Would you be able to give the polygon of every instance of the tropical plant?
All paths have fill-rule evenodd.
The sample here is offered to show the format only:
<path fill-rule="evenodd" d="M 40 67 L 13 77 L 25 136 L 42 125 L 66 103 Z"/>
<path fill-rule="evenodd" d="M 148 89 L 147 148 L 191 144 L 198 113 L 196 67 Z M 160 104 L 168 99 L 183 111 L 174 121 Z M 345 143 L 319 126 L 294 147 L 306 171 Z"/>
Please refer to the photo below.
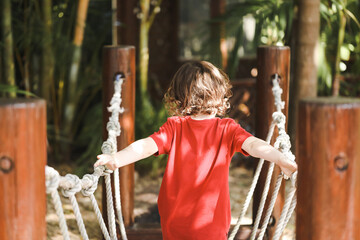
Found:
<path fill-rule="evenodd" d="M 68 161 L 72 150 L 72 158 L 77 158 L 79 163 L 83 163 L 87 166 L 95 160 L 87 161 L 90 157 L 94 158 L 100 150 L 101 134 L 101 105 L 97 103 L 101 102 L 101 49 L 111 38 L 110 29 L 106 27 L 111 25 L 111 11 L 106 0 L 90 1 L 87 24 L 85 29 L 85 17 L 86 13 L 82 12 L 88 6 L 76 5 L 88 1 L 52 0 L 37 1 L 33 0 L 11 0 L 11 7 L 11 17 L 13 40 L 13 47 L 7 47 L 4 36 L 0 42 L 2 52 L 8 48 L 10 53 L 14 53 L 15 57 L 13 61 L 15 72 L 15 79 L 14 84 L 5 81 L 0 87 L 2 92 L 24 94 L 28 96 L 38 96 L 47 100 L 48 116 L 49 160 Z M 69 105 L 73 106 L 73 111 L 67 111 Z M 69 88 L 73 90 L 72 94 L 67 95 Z M 2 64 L 0 72 L 4 72 L 5 68 Z M 72 71 L 72 66 L 76 66 L 77 71 Z M 12 58 L 6 57 L 7 61 Z M 4 62 L 3 58 L 0 62 Z"/>
<path fill-rule="evenodd" d="M 321 94 L 331 95 L 335 96 L 339 95 L 340 89 L 340 83 L 343 74 L 352 72 L 350 68 L 351 62 L 359 62 L 359 42 L 360 24 L 358 19 L 360 18 L 359 3 L 357 0 L 333 0 L 327 1 L 323 0 L 321 3 L 321 14 L 322 18 L 321 33 L 321 48 L 322 65 L 319 72 L 319 83 Z M 342 82 L 343 84 L 347 84 L 346 82 Z"/>
<path fill-rule="evenodd" d="M 11 86 L 15 86 L 15 76 L 14 61 L 13 50 L 12 52 L 13 46 L 13 36 L 11 20 L 11 0 L 4 0 L 0 2 L 1 14 L 1 43 L 0 48 L 1 46 L 0 52 L 3 57 L 0 61 L 0 63 L 3 63 L 3 72 L 4 72 L 3 76 L 0 76 L 0 83 L 2 78 L 3 79 L 2 83 L 6 83 Z M 7 92 L 9 96 L 14 97 L 16 96 L 15 92 L 11 91 Z"/>
<path fill-rule="evenodd" d="M 140 21 L 138 56 L 138 68 L 137 75 L 139 86 L 136 93 L 136 138 L 142 138 L 148 136 L 155 131 L 164 123 L 167 116 L 164 108 L 161 103 L 156 102 L 156 100 L 152 100 L 148 90 L 149 80 L 149 76 L 148 72 L 149 68 L 149 32 L 152 26 L 156 16 L 161 10 L 161 6 L 162 0 L 139 0 L 139 7 L 135 9 L 136 16 Z M 156 158 L 151 157 L 146 160 L 137 163 L 137 169 L 141 172 L 151 173 L 156 175 L 158 170 L 161 169 L 161 163 L 165 162 L 163 157 Z"/>
<path fill-rule="evenodd" d="M 227 7 L 226 13 L 220 18 L 213 20 L 225 20 L 226 24 L 226 32 L 228 41 L 231 42 L 232 47 L 229 48 L 228 73 L 231 78 L 235 75 L 239 62 L 240 55 L 239 52 L 248 53 L 254 53 L 258 45 L 289 45 L 290 41 L 293 16 L 294 11 L 293 10 L 294 5 L 292 0 L 242 0 L 229 4 Z M 246 33 L 243 28 L 252 23 L 254 24 L 254 29 L 249 29 Z M 245 36 L 253 30 L 252 36 Z"/>

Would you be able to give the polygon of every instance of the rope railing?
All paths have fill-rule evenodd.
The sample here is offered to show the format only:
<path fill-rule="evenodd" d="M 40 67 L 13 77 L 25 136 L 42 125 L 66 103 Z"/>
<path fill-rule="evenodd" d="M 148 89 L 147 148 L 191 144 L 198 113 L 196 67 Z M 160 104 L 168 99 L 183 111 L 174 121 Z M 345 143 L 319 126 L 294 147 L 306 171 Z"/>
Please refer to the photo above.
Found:
<path fill-rule="evenodd" d="M 63 196 L 69 199 L 71 203 L 75 217 L 82 239 L 87 240 L 88 236 L 75 195 L 80 192 L 86 197 L 89 197 L 104 237 L 107 240 L 117 240 L 116 223 L 111 184 L 111 175 L 112 171 L 107 169 L 103 166 L 99 166 L 94 169 L 94 173 L 84 175 L 82 179 L 72 174 L 68 174 L 64 176 L 60 176 L 58 172 L 52 167 L 46 166 L 45 170 L 47 194 L 51 195 L 52 201 L 59 219 L 59 225 L 63 236 L 65 240 L 70 240 L 67 226 L 58 190 L 61 190 Z M 120 135 L 121 131 L 119 120 L 119 114 L 125 110 L 121 107 L 121 87 L 124 80 L 124 75 L 120 73 L 115 76 L 114 87 L 114 94 L 110 102 L 108 109 L 111 115 L 107 124 L 108 138 L 102 145 L 101 149 L 103 154 L 114 154 L 117 150 L 117 143 L 116 138 Z M 93 192 L 97 189 L 99 178 L 104 176 L 106 191 L 107 210 L 109 231 L 105 223 Z M 127 240 L 126 232 L 122 215 L 120 197 L 120 192 L 119 175 L 118 170 L 114 170 L 114 180 L 116 211 L 120 227 L 121 236 L 123 240 Z"/>
<path fill-rule="evenodd" d="M 274 132 L 275 125 L 277 126 L 279 134 L 273 146 L 278 149 L 291 161 L 295 161 L 295 157 L 290 150 L 291 146 L 290 139 L 285 130 L 285 126 L 286 118 L 282 111 L 286 103 L 281 100 L 281 95 L 283 91 L 279 85 L 278 80 L 278 76 L 276 73 L 272 80 L 273 86 L 272 90 L 274 97 L 274 103 L 276 110 L 272 116 L 273 120 L 272 120 L 266 140 L 269 144 Z M 279 239 L 295 208 L 296 204 L 296 172 L 291 178 L 292 184 L 292 188 L 286 199 L 279 221 L 276 227 L 275 234 L 273 239 L 275 240 Z M 233 240 L 240 228 L 241 222 L 247 211 L 255 190 L 264 161 L 264 159 L 260 159 L 254 175 L 253 181 L 249 190 L 240 215 L 228 239 Z M 274 163 L 270 163 L 263 191 L 250 238 L 251 240 L 255 239 L 256 235 L 264 208 L 266 199 L 270 188 L 271 178 L 274 168 Z M 281 173 L 277 178 L 274 190 L 259 234 L 257 239 L 260 240 L 264 237 L 277 196 L 282 182 L 282 178 L 286 176 Z"/>
<path fill-rule="evenodd" d="M 117 240 L 115 212 L 112 194 L 111 179 L 110 175 L 112 171 L 107 169 L 103 166 L 96 167 L 93 174 L 85 174 L 81 180 L 75 175 L 69 174 L 62 176 L 53 168 L 46 166 L 45 170 L 46 174 L 46 182 L 47 194 L 51 195 L 52 201 L 59 219 L 59 224 L 61 232 L 65 240 L 70 239 L 66 222 L 58 190 L 60 189 L 64 197 L 69 198 L 71 203 L 79 230 L 83 239 L 87 240 L 88 236 L 75 195 L 80 192 L 86 197 L 89 197 L 104 237 L 107 240 Z M 281 99 L 282 90 L 279 85 L 277 75 L 274 76 L 273 83 L 274 103 L 276 107 L 266 140 L 267 143 L 270 143 L 276 125 L 279 131 L 279 135 L 276 140 L 274 147 L 283 152 L 288 159 L 294 161 L 295 157 L 290 150 L 291 145 L 289 137 L 285 130 L 285 116 L 281 111 L 284 107 L 284 103 Z M 121 131 L 119 120 L 119 114 L 125 110 L 121 107 L 121 88 L 124 78 L 123 74 L 117 74 L 114 83 L 114 94 L 110 102 L 108 109 L 111 115 L 107 124 L 108 138 L 101 147 L 102 153 L 107 154 L 114 154 L 117 150 L 117 143 L 116 138 L 120 135 Z M 296 204 L 296 174 L 292 175 L 292 188 L 287 197 L 279 221 L 276 226 L 275 234 L 273 238 L 275 240 L 279 239 L 295 208 Z M 259 178 L 264 159 L 260 159 L 252 183 L 236 225 L 230 235 L 228 240 L 233 240 L 241 225 L 241 221 L 247 211 L 257 183 Z M 106 189 L 107 211 L 109 229 L 107 228 L 94 195 L 95 190 L 97 189 L 99 178 L 104 176 Z M 121 239 L 127 240 L 126 232 L 122 215 L 120 193 L 119 173 L 117 168 L 114 172 L 115 206 L 120 227 Z M 272 172 L 275 164 L 271 163 L 269 167 L 267 176 L 257 215 L 251 235 L 250 239 L 254 240 L 260 221 L 270 186 Z M 261 228 L 258 240 L 263 239 L 275 202 L 284 175 L 280 174 L 277 179 L 274 191 Z"/>

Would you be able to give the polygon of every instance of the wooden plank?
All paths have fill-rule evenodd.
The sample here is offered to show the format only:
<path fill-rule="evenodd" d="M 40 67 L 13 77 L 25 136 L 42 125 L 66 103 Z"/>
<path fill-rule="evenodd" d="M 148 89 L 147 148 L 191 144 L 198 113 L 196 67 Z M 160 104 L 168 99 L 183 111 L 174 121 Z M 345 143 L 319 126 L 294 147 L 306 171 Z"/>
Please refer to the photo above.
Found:
<path fill-rule="evenodd" d="M 114 92 L 113 83 L 115 74 L 121 72 L 125 74 L 125 80 L 122 86 L 122 106 L 125 110 L 119 118 L 121 129 L 121 134 L 117 139 L 117 146 L 119 151 L 133 142 L 135 138 L 134 133 L 135 107 L 135 48 L 131 46 L 105 46 L 103 50 L 103 139 L 107 140 L 108 134 L 106 127 L 110 114 L 107 110 L 107 108 Z M 134 221 L 134 164 L 131 164 L 120 168 L 119 172 L 122 210 L 125 226 L 130 226 Z M 105 185 L 103 188 L 103 211 L 104 219 L 107 219 Z"/>
<path fill-rule="evenodd" d="M 162 234 L 161 229 L 159 224 L 136 224 L 131 227 L 126 229 L 127 233 L 127 236 L 129 240 L 162 240 Z M 234 239 L 237 240 L 246 240 L 250 239 L 251 232 L 251 228 L 252 229 L 250 225 L 245 225 L 240 227 L 240 229 L 237 235 L 236 235 Z M 268 239 L 266 235 L 265 236 L 263 240 L 267 240 Z M 231 231 L 234 226 L 231 226 L 230 231 L 231 233 Z"/>
<path fill-rule="evenodd" d="M 296 228 L 296 240 L 332 240 L 345 239 L 360 240 L 360 163 L 360 99 L 330 98 L 310 98 L 300 102 L 298 124 L 297 157 L 299 166 L 298 183 L 298 198 Z"/>
<path fill-rule="evenodd" d="M 272 120 L 272 113 L 277 110 L 274 105 L 274 99 L 272 91 L 272 76 L 277 73 L 281 78 L 279 83 L 281 88 L 283 89 L 282 100 L 285 101 L 285 108 L 283 112 L 287 118 L 288 112 L 289 87 L 290 63 L 290 47 L 263 46 L 258 48 L 257 56 L 258 58 L 258 73 L 256 85 L 256 115 L 255 119 L 256 136 L 265 140 Z M 268 231 L 270 238 L 273 236 L 275 229 L 275 224 L 279 219 L 284 202 L 285 190 L 283 183 L 276 201 L 271 219 L 271 223 L 269 224 Z M 259 181 L 254 193 L 253 214 L 255 220 L 256 215 L 265 183 L 267 173 L 269 166 L 269 162 L 265 161 L 260 176 Z M 276 178 L 280 172 L 280 168 L 275 166 L 273 175 L 267 200 L 266 201 L 262 218 L 263 218 L 270 201 L 271 195 L 275 186 Z M 270 144 L 273 144 L 278 134 L 277 130 L 276 130 Z M 261 227 L 262 220 L 260 224 Z"/>
<path fill-rule="evenodd" d="M 0 99 L 0 203 L 0 239 L 4 240 L 41 239 L 46 239 L 46 226 L 45 222 L 46 210 L 45 177 L 46 151 L 46 110 L 45 101 L 41 100 L 27 99 Z"/>

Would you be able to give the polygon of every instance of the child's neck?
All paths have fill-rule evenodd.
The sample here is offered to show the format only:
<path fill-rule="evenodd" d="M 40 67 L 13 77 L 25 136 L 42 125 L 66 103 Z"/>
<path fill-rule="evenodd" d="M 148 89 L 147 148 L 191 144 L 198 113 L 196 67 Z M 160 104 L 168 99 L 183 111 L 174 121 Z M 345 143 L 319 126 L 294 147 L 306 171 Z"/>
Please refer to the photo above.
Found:
<path fill-rule="evenodd" d="M 193 119 L 198 120 L 210 119 L 215 117 L 216 115 L 216 113 L 212 114 L 201 114 L 193 115 L 189 116 Z"/>

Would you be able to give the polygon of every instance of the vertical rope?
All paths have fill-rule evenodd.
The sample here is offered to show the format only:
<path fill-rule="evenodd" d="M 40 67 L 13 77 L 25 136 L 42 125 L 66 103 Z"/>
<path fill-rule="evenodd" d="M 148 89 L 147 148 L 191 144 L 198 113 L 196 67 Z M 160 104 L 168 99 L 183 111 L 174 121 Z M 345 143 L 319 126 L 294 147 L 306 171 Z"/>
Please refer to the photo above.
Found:
<path fill-rule="evenodd" d="M 124 221 L 122 215 L 121 201 L 120 192 L 119 173 L 119 169 L 116 169 L 114 172 L 114 177 L 115 195 L 115 199 L 117 214 L 119 222 L 120 229 L 121 235 L 123 240 L 127 240 L 127 238 Z"/>
<path fill-rule="evenodd" d="M 288 136 L 285 130 L 285 124 L 286 118 L 282 111 L 285 106 L 285 102 L 281 100 L 281 95 L 283 91 L 280 87 L 278 81 L 279 76 L 275 74 L 272 80 L 273 86 L 272 90 L 274 97 L 274 103 L 276 110 L 273 114 L 272 118 L 273 118 L 272 122 L 270 126 L 266 141 L 270 144 L 275 125 L 276 124 L 279 130 L 279 134 L 274 145 L 275 148 L 280 149 L 287 158 L 294 161 L 295 157 L 290 150 L 291 144 Z M 254 177 L 253 181 L 247 196 L 241 213 L 234 228 L 229 237 L 229 240 L 233 240 L 241 225 L 241 221 L 245 214 L 250 203 L 256 184 L 257 184 L 262 165 L 264 160 L 260 158 Z M 250 239 L 255 240 L 257 230 L 260 222 L 263 210 L 270 186 L 274 165 L 272 162 L 269 167 L 265 184 L 259 207 L 253 228 Z M 281 185 L 282 175 L 280 175 L 277 180 L 270 204 L 264 220 L 258 239 L 262 239 L 269 221 L 273 207 L 277 195 Z M 282 225 L 280 228 L 284 229 L 291 216 L 296 204 L 296 199 L 290 203 L 292 203 L 289 211 L 285 214 L 283 219 L 285 226 Z M 296 182 L 296 177 L 291 180 Z M 291 195 L 288 199 L 293 199 Z"/>
<path fill-rule="evenodd" d="M 292 201 L 290 208 L 285 220 L 285 223 L 284 223 L 282 231 L 284 231 L 284 230 L 292 215 L 295 209 L 297 202 L 297 198 L 296 194 L 295 194 Z"/>
<path fill-rule="evenodd" d="M 110 102 L 110 107 L 108 107 L 108 111 L 112 113 L 107 124 L 108 135 L 108 139 L 104 142 L 102 148 L 102 152 L 106 154 L 112 154 L 116 153 L 117 149 L 117 142 L 116 137 L 120 135 L 121 131 L 119 120 L 119 113 L 123 113 L 124 109 L 120 107 L 122 101 L 121 96 L 121 87 L 125 77 L 121 74 L 117 74 L 114 83 L 114 94 Z M 113 200 L 111 185 L 111 179 L 109 176 L 105 176 L 106 194 L 108 216 L 110 235 L 112 239 L 117 239 L 116 233 L 115 216 Z M 120 187 L 119 181 L 119 177 L 114 175 L 115 200 L 117 205 L 117 199 L 120 199 L 120 191 L 118 191 Z M 124 222 L 123 224 L 121 209 L 116 212 L 118 213 L 121 232 L 122 238 L 126 240 L 127 239 L 125 229 Z"/>
<path fill-rule="evenodd" d="M 58 214 L 59 220 L 59 226 L 64 239 L 65 240 L 70 240 L 70 239 L 67 226 L 66 221 L 63 210 L 62 205 L 59 194 L 58 194 L 57 190 L 51 192 L 52 201 L 56 211 L 57 216 Z"/>
<path fill-rule="evenodd" d="M 97 203 L 95 196 L 92 193 L 89 197 L 90 199 L 94 210 L 98 221 L 104 237 L 107 240 L 111 240 L 110 236 L 107 229 L 104 221 L 100 210 Z"/>
<path fill-rule="evenodd" d="M 263 192 L 258 209 L 255 221 L 251 234 L 250 240 L 254 240 L 256 236 L 257 229 L 258 229 L 262 214 L 267 196 L 270 187 L 271 179 L 274 167 L 274 163 L 270 163 L 264 188 Z"/>
<path fill-rule="evenodd" d="M 271 199 L 264 219 L 263 222 L 259 235 L 257 239 L 259 240 L 263 239 L 265 232 L 266 229 L 268 225 L 276 200 L 278 194 L 283 178 L 284 177 L 280 174 L 277 178 L 277 179 L 273 193 L 271 197 Z"/>
<path fill-rule="evenodd" d="M 248 193 L 240 215 L 235 226 L 230 235 L 228 239 L 233 240 L 239 229 L 241 225 L 241 221 L 244 217 L 247 211 L 251 201 L 251 199 L 254 193 L 255 188 L 259 178 L 260 174 L 264 161 L 264 159 L 260 159 L 257 166 L 251 186 Z M 267 143 L 269 143 L 273 135 L 275 125 L 272 121 L 266 140 Z"/>
<path fill-rule="evenodd" d="M 125 226 L 122 214 L 121 201 L 120 190 L 119 173 L 119 169 L 114 170 L 114 178 L 115 198 L 115 203 L 118 220 L 119 222 L 120 232 L 123 240 L 127 240 L 126 229 L 125 231 Z M 121 95 L 122 84 L 124 80 L 124 75 L 122 74 L 118 74 L 117 73 L 115 83 L 114 81 L 116 95 L 117 94 L 119 94 L 119 113 L 117 113 L 117 116 L 124 111 L 123 108 L 120 108 L 121 102 L 122 102 Z M 121 131 L 121 127 L 119 122 L 118 121 L 118 126 L 119 130 L 117 131 L 116 136 L 120 136 Z"/>
<path fill-rule="evenodd" d="M 274 240 L 278 240 L 281 236 L 288 221 L 288 219 L 290 219 L 292 212 L 290 214 L 290 210 L 291 204 L 293 207 L 293 200 L 294 198 L 296 202 L 296 195 L 295 197 L 296 188 L 293 187 L 287 197 L 281 214 L 280 218 L 276 227 L 275 233 L 273 239 Z"/>
<path fill-rule="evenodd" d="M 111 239 L 117 239 L 116 231 L 115 218 L 113 200 L 112 196 L 111 183 L 111 176 L 107 175 L 105 176 L 106 194 L 107 208 L 108 220 L 110 235 Z"/>
<path fill-rule="evenodd" d="M 81 235 L 84 240 L 88 240 L 89 239 L 86 231 L 85 227 L 80 210 L 76 199 L 75 194 L 74 196 L 73 194 L 69 196 L 69 198 L 71 202 L 73 209 L 76 221 Z"/>
<path fill-rule="evenodd" d="M 87 240 L 88 238 L 79 207 L 75 195 L 77 192 L 81 191 L 83 195 L 89 197 L 101 229 L 106 240 L 117 240 L 116 224 L 110 175 L 111 171 L 102 166 L 95 168 L 93 174 L 86 174 L 81 181 L 76 175 L 68 174 L 64 177 L 60 177 L 57 171 L 50 167 L 46 166 L 45 170 L 46 174 L 46 183 L 47 193 L 51 195 L 56 212 L 59 217 L 59 223 L 64 240 L 70 240 L 69 235 L 59 195 L 56 189 L 61 188 L 63 195 L 70 199 L 79 230 L 83 239 Z M 110 107 L 108 107 L 108 111 L 112 113 L 107 124 L 108 138 L 103 144 L 101 149 L 103 153 L 112 154 L 117 151 L 117 146 L 116 137 L 120 135 L 121 131 L 119 121 L 119 113 L 121 113 L 125 110 L 120 106 L 122 101 L 121 96 L 121 86 L 125 76 L 121 74 L 117 74 L 114 84 L 114 94 L 110 102 Z M 98 206 L 94 195 L 93 194 L 96 189 L 98 184 L 98 180 L 100 176 L 104 176 L 105 180 L 108 218 L 110 234 L 107 229 Z M 116 205 L 117 212 L 119 219 L 121 234 L 123 240 L 127 240 L 126 233 L 121 210 L 120 188 L 118 171 L 115 171 L 114 182 Z"/>
<path fill-rule="evenodd" d="M 84 196 L 89 198 L 98 221 L 104 237 L 107 240 L 111 240 L 111 239 L 106 226 L 94 195 L 95 190 L 97 189 L 99 177 L 104 174 L 108 174 L 103 172 L 103 169 L 99 168 L 95 168 L 93 174 L 88 174 L 84 175 L 81 181 L 82 188 L 81 192 Z"/>
<path fill-rule="evenodd" d="M 58 192 L 57 189 L 59 185 L 60 180 L 60 176 L 58 172 L 53 168 L 48 166 L 45 167 L 46 187 L 46 193 L 51 195 L 52 200 L 56 213 L 59 218 L 59 226 L 64 239 L 65 240 L 70 240 L 70 239 L 67 226 L 66 221 L 64 214 L 60 197 Z"/>
<path fill-rule="evenodd" d="M 71 174 L 67 174 L 63 177 L 60 177 L 59 187 L 61 188 L 61 191 L 64 197 L 69 198 L 72 205 L 72 206 L 77 224 L 81 235 L 84 240 L 88 240 L 88 238 L 84 223 L 79 208 L 77 201 L 75 197 L 75 194 L 81 191 L 82 188 L 81 181 L 76 175 Z"/>

